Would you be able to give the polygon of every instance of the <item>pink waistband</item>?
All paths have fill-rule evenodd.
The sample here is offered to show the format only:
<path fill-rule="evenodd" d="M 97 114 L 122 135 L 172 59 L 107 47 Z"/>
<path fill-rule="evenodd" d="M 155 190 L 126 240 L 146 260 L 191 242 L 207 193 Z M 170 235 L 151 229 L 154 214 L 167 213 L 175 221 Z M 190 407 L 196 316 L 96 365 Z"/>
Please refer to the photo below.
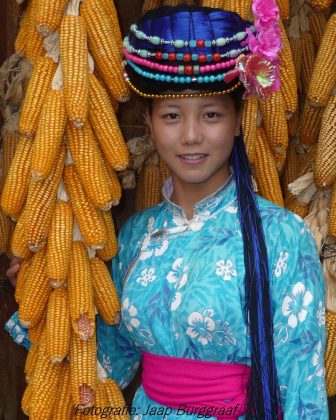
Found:
<path fill-rule="evenodd" d="M 235 419 L 246 413 L 246 402 L 247 386 L 250 374 L 250 366 L 242 364 L 233 364 L 203 361 L 158 355 L 143 352 L 143 361 L 142 385 L 149 398 L 165 406 L 179 410 L 179 414 L 188 413 L 210 415 L 219 419 Z"/>

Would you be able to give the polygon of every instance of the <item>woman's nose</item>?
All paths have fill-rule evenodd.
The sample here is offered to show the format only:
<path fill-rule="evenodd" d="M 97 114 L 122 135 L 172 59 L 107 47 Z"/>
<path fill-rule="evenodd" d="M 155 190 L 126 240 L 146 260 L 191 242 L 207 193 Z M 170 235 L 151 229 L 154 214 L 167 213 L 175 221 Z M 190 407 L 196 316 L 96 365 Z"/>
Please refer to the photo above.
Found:
<path fill-rule="evenodd" d="M 181 138 L 181 143 L 184 144 L 198 144 L 202 142 L 202 138 L 203 138 L 201 129 L 197 121 L 198 120 L 192 119 L 194 118 L 189 118 L 184 121 L 183 126 Z"/>

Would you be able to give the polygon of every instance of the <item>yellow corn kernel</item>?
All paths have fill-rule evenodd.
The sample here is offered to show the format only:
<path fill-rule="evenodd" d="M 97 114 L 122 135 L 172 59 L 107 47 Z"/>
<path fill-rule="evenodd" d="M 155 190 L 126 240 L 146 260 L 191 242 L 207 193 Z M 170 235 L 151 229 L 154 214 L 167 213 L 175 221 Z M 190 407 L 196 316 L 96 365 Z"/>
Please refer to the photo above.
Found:
<path fill-rule="evenodd" d="M 89 118 L 97 139 L 101 147 L 103 154 L 113 168 L 118 171 L 126 169 L 129 161 L 129 153 L 121 132 L 118 122 L 107 93 L 94 75 L 90 74 L 90 90 L 89 101 L 90 105 L 89 114 Z"/>
<path fill-rule="evenodd" d="M 296 149 L 294 144 L 290 143 L 288 150 L 287 158 L 286 162 L 285 171 L 282 178 L 282 184 L 284 193 L 286 197 L 286 199 L 289 194 L 288 188 L 288 184 L 289 184 L 295 180 L 298 176 L 299 170 L 299 166 Z"/>
<path fill-rule="evenodd" d="M 290 211 L 296 214 L 302 218 L 306 217 L 308 214 L 309 209 L 307 205 L 302 204 L 297 201 L 297 197 L 295 196 L 290 195 L 286 198 L 285 203 L 285 208 Z"/>
<path fill-rule="evenodd" d="M 317 145 L 316 157 L 314 171 L 314 179 L 317 186 L 324 189 L 329 188 L 336 180 L 336 167 L 335 163 L 336 149 L 336 128 L 335 124 L 336 108 L 336 96 L 332 95 L 329 100 L 322 117 L 321 129 Z"/>
<path fill-rule="evenodd" d="M 119 23 L 117 11 L 114 4 L 113 0 L 101 0 L 104 8 L 107 14 L 111 21 L 115 36 L 117 39 L 120 50 L 122 47 L 123 41 Z"/>
<path fill-rule="evenodd" d="M 273 157 L 275 164 L 277 170 L 280 177 L 283 174 L 286 161 L 286 155 L 278 155 L 273 153 Z"/>
<path fill-rule="evenodd" d="M 15 299 L 17 303 L 21 303 L 20 302 L 24 288 L 25 283 L 29 274 L 29 270 L 31 265 L 32 258 L 25 258 L 21 263 L 17 279 L 15 290 Z"/>
<path fill-rule="evenodd" d="M 112 206 L 116 206 L 119 204 L 121 197 L 122 192 L 122 188 L 118 177 L 116 172 L 107 161 L 106 163 L 107 175 L 108 183 L 112 196 Z"/>
<path fill-rule="evenodd" d="M 296 78 L 296 72 L 289 42 L 286 33 L 285 29 L 282 23 L 280 21 L 282 47 L 279 54 L 280 68 L 280 75 L 281 91 L 283 98 L 284 102 L 284 106 L 286 115 L 290 116 L 298 110 L 298 98 Z"/>
<path fill-rule="evenodd" d="M 308 92 L 315 64 L 315 53 L 313 41 L 311 34 L 309 32 L 305 32 L 301 37 L 302 41 L 302 59 L 301 80 L 301 84 L 304 95 L 306 95 Z"/>
<path fill-rule="evenodd" d="M 52 1 L 48 0 L 40 0 L 37 4 L 35 20 L 35 23 L 37 31 L 42 37 L 46 37 L 50 35 L 56 31 L 59 27 L 61 23 L 65 8 L 67 4 L 67 0 L 56 0 Z"/>
<path fill-rule="evenodd" d="M 296 137 L 297 132 L 299 127 L 299 117 L 300 117 L 299 113 L 295 113 L 287 120 L 288 134 L 290 138 Z"/>
<path fill-rule="evenodd" d="M 263 119 L 267 139 L 273 152 L 278 155 L 285 155 L 288 144 L 288 132 L 283 97 L 280 90 L 269 95 L 267 99 L 258 101 Z"/>
<path fill-rule="evenodd" d="M 93 284 L 90 263 L 86 248 L 83 242 L 79 241 L 75 241 L 73 242 L 68 281 L 68 288 L 70 308 L 71 321 L 74 332 L 83 340 L 87 340 L 94 335 L 95 327 L 95 317 L 93 291 Z"/>
<path fill-rule="evenodd" d="M 332 0 L 310 0 L 310 5 L 315 9 L 318 11 L 324 11 L 328 9 L 332 4 Z"/>
<path fill-rule="evenodd" d="M 1 206 L 5 213 L 9 215 L 14 219 L 17 220 L 22 211 L 27 196 L 30 179 L 30 171 L 31 149 L 32 143 L 24 138 L 21 138 L 18 145 L 4 185 L 1 197 Z"/>
<path fill-rule="evenodd" d="M 300 126 L 300 144 L 310 145 L 316 143 L 317 143 L 319 136 L 321 125 L 322 116 L 325 108 L 319 107 L 312 107 L 307 99 L 304 104 L 303 112 L 301 117 Z"/>
<path fill-rule="evenodd" d="M 117 252 L 117 241 L 113 219 L 111 211 L 103 211 L 102 214 L 105 223 L 107 234 L 107 242 L 106 246 L 102 249 L 97 251 L 96 254 L 97 256 L 105 261 L 111 260 L 112 258 L 116 256 Z"/>
<path fill-rule="evenodd" d="M 253 164 L 255 160 L 256 140 L 257 121 L 258 111 L 258 98 L 252 97 L 244 101 L 244 104 L 242 116 L 242 126 L 245 145 L 246 151 L 250 162 Z"/>
<path fill-rule="evenodd" d="M 290 15 L 290 1 L 288 0 L 277 0 L 277 4 L 279 8 L 280 16 L 281 20 L 285 20 L 289 19 Z M 244 2 L 243 0 L 242 2 Z"/>
<path fill-rule="evenodd" d="M 162 184 L 170 177 L 171 177 L 171 171 L 167 164 L 161 159 L 163 158 L 159 158 L 159 166 L 161 178 Z"/>
<path fill-rule="evenodd" d="M 85 341 L 81 340 L 76 334 L 72 334 L 71 338 L 70 353 L 70 369 L 71 391 L 73 402 L 76 407 L 79 404 L 85 407 L 90 406 L 94 403 L 95 391 L 96 387 L 97 369 L 96 365 L 97 361 L 96 350 L 96 340 L 95 333 L 89 340 Z"/>
<path fill-rule="evenodd" d="M 34 180 L 39 180 L 46 179 L 50 174 L 53 166 L 58 158 L 63 138 L 66 122 L 66 115 L 64 101 L 63 90 L 50 90 L 46 96 L 44 105 L 43 105 L 40 117 L 37 131 L 32 150 L 31 165 L 31 172 Z"/>
<path fill-rule="evenodd" d="M 31 328 L 37 325 L 42 318 L 48 300 L 51 292 L 46 275 L 45 264 L 45 250 L 41 249 L 40 251 L 34 254 L 28 274 L 24 286 L 23 292 L 20 300 L 19 311 L 19 318 L 21 323 L 26 327 Z"/>
<path fill-rule="evenodd" d="M 336 68 L 336 51 L 333 47 L 336 43 L 336 12 L 330 18 L 327 24 L 325 31 L 316 59 L 316 61 L 309 86 L 308 97 L 312 104 L 316 104 L 318 106 L 324 106 L 326 105 L 336 83 L 336 73 L 334 69 Z"/>
<path fill-rule="evenodd" d="M 27 258 L 31 256 L 32 252 L 28 247 L 26 239 L 26 223 L 27 207 L 25 207 L 22 212 L 16 224 L 14 232 L 11 241 L 11 251 L 14 256 L 21 258 Z"/>
<path fill-rule="evenodd" d="M 57 195 L 58 187 L 60 183 L 65 162 L 66 152 L 66 147 L 63 142 L 57 161 L 55 163 L 51 173 L 47 179 L 40 181 L 31 180 L 27 197 L 26 236 L 28 246 L 31 251 L 35 252 L 43 247 L 46 243 L 50 224 L 54 210 Z"/>
<path fill-rule="evenodd" d="M 46 96 L 51 87 L 53 77 L 56 70 L 56 65 L 52 59 L 48 57 L 43 57 L 36 60 L 27 88 L 20 110 L 19 129 L 20 134 L 32 139 L 35 135 L 37 130 L 39 117 L 41 112 L 42 106 L 45 101 Z"/>
<path fill-rule="evenodd" d="M 26 416 L 29 416 L 32 393 L 33 388 L 32 384 L 28 383 L 25 389 L 22 399 L 21 403 L 21 407 L 23 412 Z"/>
<path fill-rule="evenodd" d="M 95 406 L 104 408 L 105 407 L 109 407 L 109 402 L 107 394 L 105 385 L 101 380 L 97 380 L 96 389 L 95 402 Z M 99 420 L 101 418 L 101 414 L 97 414 L 93 416 L 93 419 Z M 113 417 L 115 417 L 114 414 Z M 115 408 L 117 407 L 116 405 Z"/>
<path fill-rule="evenodd" d="M 55 404 L 52 415 L 52 420 L 70 419 L 71 415 L 74 410 L 71 397 L 70 369 L 70 364 L 66 361 L 63 366 L 62 372 L 62 376 L 60 381 L 58 398 Z"/>
<path fill-rule="evenodd" d="M 182 4 L 185 2 L 182 0 L 162 0 L 162 5 L 165 6 L 177 6 Z"/>
<path fill-rule="evenodd" d="M 53 291 L 50 296 L 48 304 L 46 329 L 47 347 L 47 352 L 52 364 L 60 363 L 65 359 L 69 353 L 70 341 L 71 325 L 68 295 L 67 290 L 62 287 Z"/>
<path fill-rule="evenodd" d="M 117 39 L 114 35 L 112 23 L 106 14 L 102 5 L 99 0 L 86 0 L 81 7 L 81 12 L 87 26 L 88 39 L 88 43 L 97 67 L 113 97 L 120 102 L 126 102 L 129 98 L 129 91 L 123 76 L 123 70 L 122 66 L 121 53 Z"/>
<path fill-rule="evenodd" d="M 297 37 L 299 38 L 289 38 L 289 42 L 291 50 L 293 61 L 293 63 L 295 68 L 297 87 L 298 85 L 300 89 L 301 83 L 301 75 L 303 56 L 303 50 L 302 46 L 303 42 L 301 37 Z"/>
<path fill-rule="evenodd" d="M 46 349 L 46 337 L 42 336 L 39 346 L 38 357 L 34 372 L 34 376 L 32 384 L 33 385 L 33 389 L 29 413 L 30 413 L 30 418 L 35 419 L 47 419 L 51 418 L 55 401 L 57 401 L 58 388 L 62 373 L 62 365 L 53 365 L 50 361 Z"/>
<path fill-rule="evenodd" d="M 126 403 L 122 393 L 119 386 L 118 385 L 113 379 L 108 378 L 104 385 L 105 385 L 105 387 L 109 403 L 109 406 L 116 407 L 125 407 Z M 130 416 L 126 415 L 119 415 L 121 416 L 116 417 L 121 420 L 128 420 Z"/>
<path fill-rule="evenodd" d="M 73 165 L 69 165 L 65 167 L 64 176 L 65 185 L 70 198 L 73 211 L 78 223 L 83 238 L 86 245 L 95 250 L 104 248 L 107 243 L 107 233 L 103 217 L 100 211 L 96 209 L 90 201 L 86 198 L 85 193 L 78 176 Z"/>
<path fill-rule="evenodd" d="M 25 363 L 24 371 L 27 383 L 28 381 L 29 383 L 31 378 L 32 378 L 37 359 L 38 349 L 38 344 L 36 343 L 31 346 L 31 347 L 28 352 Z"/>
<path fill-rule="evenodd" d="M 308 18 L 309 24 L 309 32 L 311 33 L 315 50 L 316 54 L 317 53 L 321 43 L 325 29 L 327 24 L 327 20 L 323 12 L 314 12 L 313 10 L 313 12 L 309 14 Z"/>
<path fill-rule="evenodd" d="M 15 51 L 16 53 L 21 55 L 25 55 L 26 50 L 27 46 L 27 42 L 28 30 L 30 21 L 29 16 L 31 2 L 29 2 L 29 3 L 20 22 L 20 24 L 18 32 L 15 41 Z"/>
<path fill-rule="evenodd" d="M 112 192 L 109 186 L 109 183 L 106 165 L 100 149 L 88 122 L 82 129 L 78 129 L 72 125 L 68 124 L 66 129 L 67 141 L 76 171 L 87 196 L 96 208 L 103 210 L 107 210 L 111 208 L 112 204 Z"/>
<path fill-rule="evenodd" d="M 140 174 L 136 192 L 136 210 L 140 211 L 155 205 L 159 204 L 161 200 L 161 176 L 159 166 L 154 164 L 148 164 L 143 166 Z"/>
<path fill-rule="evenodd" d="M 332 396 L 336 395 L 336 360 L 335 356 L 336 348 L 336 313 L 330 311 L 326 311 L 326 347 L 324 357 L 326 373 L 326 380 L 327 396 Z"/>
<path fill-rule="evenodd" d="M 28 22 L 26 44 L 25 51 L 24 51 L 26 58 L 32 61 L 38 60 L 40 58 L 45 54 L 45 50 L 43 46 L 43 39 L 38 33 L 36 29 L 35 22 L 35 18 L 37 10 L 38 4 L 40 0 L 30 0 L 28 7 L 29 11 L 28 16 Z"/>
<path fill-rule="evenodd" d="M 11 132 L 4 130 L 2 134 L 2 141 L 3 141 L 2 145 L 3 159 L 2 176 L 2 180 L 1 185 L 3 186 L 8 175 L 11 164 L 15 155 L 15 152 L 19 142 L 20 137 L 17 131 Z"/>
<path fill-rule="evenodd" d="M 90 260 L 92 273 L 94 293 L 94 299 L 95 305 L 99 313 L 107 324 L 115 324 L 119 322 L 120 318 L 120 303 L 117 292 L 108 270 L 105 264 L 101 259 L 95 257 Z"/>
<path fill-rule="evenodd" d="M 281 206 L 285 205 L 284 204 L 278 175 L 274 160 L 265 131 L 262 127 L 258 127 L 257 130 L 256 157 L 255 165 L 258 190 L 261 195 L 267 199 Z"/>
<path fill-rule="evenodd" d="M 80 16 L 67 15 L 63 17 L 60 29 L 60 44 L 61 62 L 64 81 L 64 90 L 66 110 L 69 120 L 78 128 L 82 128 L 87 119 L 89 98 L 89 83 L 88 79 L 89 71 L 87 41 L 86 29 L 84 19 Z"/>
<path fill-rule="evenodd" d="M 41 319 L 36 326 L 29 328 L 28 333 L 29 338 L 30 342 L 34 345 L 39 343 L 42 336 L 46 331 L 46 316 L 47 312 L 45 311 L 44 311 Z"/>
<path fill-rule="evenodd" d="M 161 6 L 161 0 L 144 0 L 142 8 L 142 14 L 146 13 L 148 11 Z"/>
<path fill-rule="evenodd" d="M 329 216 L 328 233 L 331 236 L 336 237 L 336 183 L 334 183 L 332 187 L 331 199 L 330 204 Z"/>
<path fill-rule="evenodd" d="M 10 237 L 12 221 L 10 219 L 3 211 L 0 207 L 0 255 L 6 252 L 8 248 L 8 245 Z"/>
<path fill-rule="evenodd" d="M 48 238 L 46 257 L 47 262 L 46 265 L 47 274 L 51 287 L 55 288 L 60 287 L 64 284 L 67 278 L 69 269 L 69 264 L 71 255 L 73 232 L 73 213 L 71 205 L 64 201 L 59 201 L 56 203 L 51 223 Z"/>

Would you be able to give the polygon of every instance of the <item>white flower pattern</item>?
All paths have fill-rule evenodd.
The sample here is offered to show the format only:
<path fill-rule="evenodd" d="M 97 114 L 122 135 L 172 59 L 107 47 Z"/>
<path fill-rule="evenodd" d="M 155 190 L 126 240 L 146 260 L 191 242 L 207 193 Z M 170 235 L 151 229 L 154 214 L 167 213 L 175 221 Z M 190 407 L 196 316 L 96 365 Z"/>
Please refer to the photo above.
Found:
<path fill-rule="evenodd" d="M 229 258 L 226 262 L 223 260 L 218 261 L 216 264 L 217 267 L 216 272 L 217 275 L 222 277 L 223 275 L 223 279 L 227 281 L 231 280 L 231 276 L 237 277 L 237 271 L 233 268 L 233 264 L 231 260 Z"/>
<path fill-rule="evenodd" d="M 203 346 L 213 341 L 213 333 L 215 329 L 215 323 L 212 318 L 214 314 L 213 309 L 205 309 L 202 314 L 199 312 L 194 312 L 189 315 L 188 320 L 189 327 L 187 328 L 186 333 L 188 335 L 192 338 L 197 338 L 197 341 L 201 343 Z"/>
<path fill-rule="evenodd" d="M 277 262 L 274 272 L 275 277 L 278 278 L 285 272 L 287 268 L 287 264 L 286 262 L 289 256 L 289 253 L 286 251 L 281 251 L 280 254 L 280 256 Z"/>
<path fill-rule="evenodd" d="M 182 292 L 178 290 L 185 286 L 188 280 L 188 276 L 187 271 L 189 267 L 187 266 L 183 266 L 183 258 L 179 258 L 175 260 L 172 266 L 172 270 L 167 274 L 166 278 L 169 283 L 174 284 L 174 289 L 176 290 L 172 299 L 171 310 L 173 311 L 177 309 L 181 303 L 182 299 Z"/>
<path fill-rule="evenodd" d="M 297 328 L 298 322 L 304 322 L 308 313 L 307 310 L 308 305 L 312 302 L 313 296 L 310 292 L 305 290 L 305 285 L 301 282 L 297 282 L 294 286 L 291 293 L 286 295 L 283 301 L 282 308 L 282 312 L 284 316 L 288 317 L 288 325 L 293 328 Z"/>
<path fill-rule="evenodd" d="M 122 318 L 125 324 L 128 331 L 133 331 L 133 328 L 137 328 L 140 326 L 140 322 L 136 317 L 138 313 L 137 309 L 134 305 L 130 305 L 129 298 L 125 298 L 123 301 L 122 306 Z"/>
<path fill-rule="evenodd" d="M 318 322 L 319 327 L 321 327 L 325 325 L 325 307 L 322 302 L 323 301 L 319 301 L 319 305 L 317 314 Z"/>
<path fill-rule="evenodd" d="M 155 268 L 153 268 L 147 269 L 147 268 L 143 270 L 142 269 L 141 276 L 136 279 L 136 282 L 142 284 L 140 285 L 145 287 L 149 284 L 147 283 L 153 282 L 156 278 L 155 272 Z"/>

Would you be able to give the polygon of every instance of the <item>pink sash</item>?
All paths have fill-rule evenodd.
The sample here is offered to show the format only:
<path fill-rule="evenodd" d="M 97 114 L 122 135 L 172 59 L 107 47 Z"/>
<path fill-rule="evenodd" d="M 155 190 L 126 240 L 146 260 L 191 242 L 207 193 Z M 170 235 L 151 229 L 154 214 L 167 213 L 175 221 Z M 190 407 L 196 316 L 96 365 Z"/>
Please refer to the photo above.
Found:
<path fill-rule="evenodd" d="M 179 415 L 189 413 L 211 415 L 219 420 L 230 419 L 236 419 L 246 413 L 246 402 L 247 386 L 250 374 L 250 369 L 249 365 L 211 362 L 157 355 L 143 352 L 143 360 L 142 385 L 149 398 L 167 407 L 177 409 Z"/>

